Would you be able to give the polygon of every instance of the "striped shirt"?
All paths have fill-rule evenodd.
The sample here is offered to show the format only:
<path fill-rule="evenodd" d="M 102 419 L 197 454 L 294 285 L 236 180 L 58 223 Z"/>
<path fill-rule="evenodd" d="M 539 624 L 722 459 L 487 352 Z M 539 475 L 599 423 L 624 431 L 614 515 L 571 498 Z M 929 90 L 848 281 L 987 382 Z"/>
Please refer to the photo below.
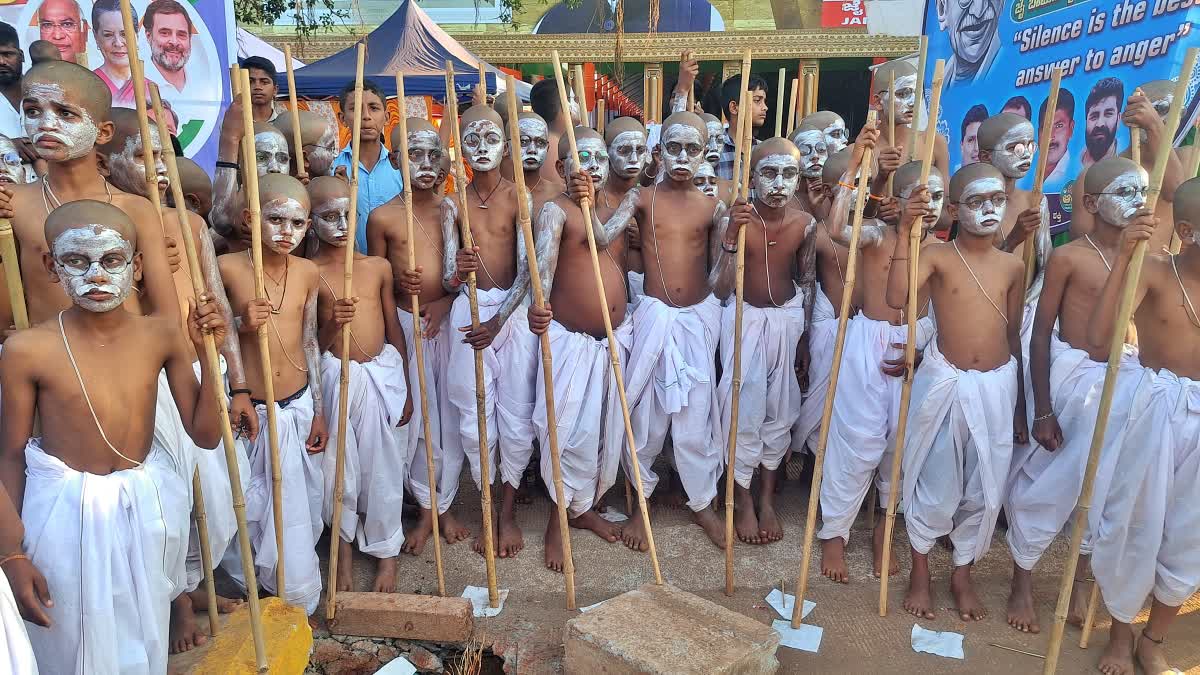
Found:
<path fill-rule="evenodd" d="M 726 123 L 726 129 L 723 140 L 723 146 L 721 152 L 720 159 L 717 166 L 716 173 L 719 178 L 730 180 L 734 179 L 733 173 L 737 147 L 730 137 L 728 125 Z M 752 137 L 752 147 L 759 142 L 757 138 Z"/>

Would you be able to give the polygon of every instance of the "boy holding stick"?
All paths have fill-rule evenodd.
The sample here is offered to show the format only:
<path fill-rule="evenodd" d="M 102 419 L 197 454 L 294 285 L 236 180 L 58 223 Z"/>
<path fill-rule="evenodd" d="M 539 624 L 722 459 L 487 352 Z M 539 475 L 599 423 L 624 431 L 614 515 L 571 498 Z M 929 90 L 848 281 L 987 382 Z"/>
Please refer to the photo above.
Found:
<path fill-rule="evenodd" d="M 901 59 L 885 62 L 876 68 L 872 82 L 872 104 L 880 113 L 881 129 L 894 123 L 895 135 L 894 139 L 881 138 L 879 144 L 879 155 L 892 148 L 899 148 L 903 154 L 917 139 L 917 131 L 912 128 L 922 103 L 916 99 L 918 73 L 908 61 Z M 948 147 L 944 138 L 939 134 L 933 134 L 934 144 L 933 164 L 943 176 L 949 175 Z M 894 91 L 891 85 L 894 77 Z"/>
<path fill-rule="evenodd" d="M 373 592 L 395 592 L 397 561 L 404 539 L 400 515 L 403 504 L 403 481 L 396 478 L 406 476 L 409 464 L 408 429 L 403 429 L 412 415 L 412 401 L 408 384 L 408 351 L 396 308 L 391 267 L 385 259 L 355 254 L 353 277 L 355 296 L 339 299 L 334 285 L 344 267 L 350 195 L 350 186 L 338 177 L 317 176 L 307 186 L 312 208 L 312 222 L 320 243 L 313 259 L 319 269 L 318 320 L 319 340 L 323 349 L 322 376 L 326 420 L 330 420 L 330 438 L 337 438 L 340 415 L 338 408 L 341 360 L 339 330 L 351 330 L 351 361 L 346 471 L 343 501 L 337 591 L 352 591 L 352 543 L 357 535 L 359 551 L 379 560 Z M 332 520 L 334 453 L 325 453 L 324 470 L 326 479 L 323 518 L 327 524 Z"/>
<path fill-rule="evenodd" d="M 294 161 L 303 161 L 304 169 L 309 177 L 331 175 L 333 163 L 338 153 L 338 131 L 336 123 L 319 114 L 301 109 L 293 114 L 279 115 L 273 122 L 287 140 L 289 153 L 293 161 L 290 173 L 294 176 L 300 171 Z M 295 124 L 299 123 L 301 148 L 295 147 Z"/>
<path fill-rule="evenodd" d="M 903 493 L 913 564 L 905 609 L 919 618 L 934 619 L 927 555 L 938 538 L 948 534 L 954 545 L 951 589 L 959 617 L 965 621 L 982 619 L 987 613 L 971 582 L 971 566 L 986 553 L 1000 508 L 1014 443 L 1024 443 L 1027 437 L 1021 373 L 1020 318 L 1023 304 L 1024 268 L 1021 260 L 998 250 L 991 244 L 1003 219 L 1006 193 L 1002 174 L 990 164 L 978 163 L 961 168 L 950 181 L 951 213 L 960 221 L 960 233 L 953 242 L 929 245 L 921 253 L 915 281 L 919 289 L 928 285 L 932 309 L 939 318 L 936 340 L 930 341 L 913 383 L 912 399 L 922 403 L 910 412 L 905 439 Z M 910 196 L 892 258 L 905 263 L 890 267 L 886 302 L 895 309 L 904 307 L 909 288 L 908 239 L 915 220 L 936 219 L 927 193 Z M 914 191 L 928 192 L 928 188 L 919 185 Z"/>

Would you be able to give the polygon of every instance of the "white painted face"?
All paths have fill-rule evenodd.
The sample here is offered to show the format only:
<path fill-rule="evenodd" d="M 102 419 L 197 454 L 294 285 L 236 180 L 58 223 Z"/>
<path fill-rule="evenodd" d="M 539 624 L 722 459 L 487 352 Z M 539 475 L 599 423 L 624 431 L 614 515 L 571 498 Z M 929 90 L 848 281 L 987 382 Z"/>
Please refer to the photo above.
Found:
<path fill-rule="evenodd" d="M 77 159 L 86 155 L 95 146 L 99 131 L 98 126 L 85 108 L 78 104 L 68 101 L 63 88 L 60 84 L 34 81 L 25 85 L 22 105 L 24 130 L 33 143 L 40 159 L 58 162 Z"/>
<path fill-rule="evenodd" d="M 1144 170 L 1124 172 L 1114 178 L 1097 197 L 1100 217 L 1106 222 L 1122 228 L 1127 227 L 1137 212 L 1146 206 L 1146 191 L 1148 187 L 1148 179 Z"/>
<path fill-rule="evenodd" d="M 315 145 L 308 145 L 303 148 L 308 166 L 309 174 L 315 176 L 330 175 L 332 171 L 332 165 L 338 153 L 337 144 L 337 129 L 332 126 L 327 126 L 325 131 Z"/>
<path fill-rule="evenodd" d="M 302 242 L 308 226 L 308 211 L 301 203 L 291 198 L 278 198 L 268 202 L 262 207 L 261 214 L 264 242 L 270 249 L 282 255 L 288 254 Z"/>
<path fill-rule="evenodd" d="M 580 156 L 578 162 L 567 160 L 566 165 L 567 170 L 572 173 L 581 169 L 592 178 L 594 186 L 598 188 L 603 186 L 607 180 L 609 169 L 609 159 L 606 147 L 602 139 L 592 138 L 579 139 L 577 146 Z"/>
<path fill-rule="evenodd" d="M 410 162 L 411 179 L 416 189 L 421 190 L 430 190 L 436 185 L 444 152 L 437 132 L 427 129 L 417 131 L 409 132 L 408 137 L 408 151 Z"/>
<path fill-rule="evenodd" d="M 772 154 L 764 157 L 755 165 L 753 178 L 755 191 L 757 198 L 772 208 L 783 208 L 792 197 L 797 189 L 800 173 L 800 165 L 796 158 L 789 154 Z"/>
<path fill-rule="evenodd" d="M 845 123 L 840 119 L 835 119 L 833 123 L 824 129 L 825 139 L 829 154 L 835 154 L 848 146 L 848 133 Z"/>
<path fill-rule="evenodd" d="M 1002 172 L 1008 178 L 1022 178 L 1029 172 L 1037 148 L 1034 138 L 1034 129 L 1031 123 L 1023 122 L 1015 125 L 1004 133 L 997 144 L 992 149 L 992 164 Z"/>
<path fill-rule="evenodd" d="M 473 171 L 491 171 L 498 167 L 501 159 L 504 155 L 505 146 L 502 131 L 493 121 L 485 119 L 471 121 L 464 127 L 462 140 L 465 156 Z"/>
<path fill-rule="evenodd" d="M 1151 103 L 1159 117 L 1165 122 L 1167 116 L 1174 98 L 1174 92 L 1166 92 L 1163 97 L 1151 100 Z"/>
<path fill-rule="evenodd" d="M 667 174 L 672 180 L 690 181 L 704 159 L 705 147 L 699 130 L 687 124 L 675 123 L 663 130 L 661 143 L 663 163 Z"/>
<path fill-rule="evenodd" d="M 703 162 L 699 166 L 693 178 L 693 184 L 705 194 L 712 197 L 716 197 L 718 193 L 718 180 L 712 165 L 707 162 Z"/>
<path fill-rule="evenodd" d="M 518 125 L 520 137 L 522 166 L 524 170 L 529 171 L 540 169 L 545 161 L 549 145 L 549 138 L 548 127 L 543 121 L 532 118 L 519 119 Z"/>
<path fill-rule="evenodd" d="M 286 140 L 281 132 L 271 131 L 264 131 L 255 134 L 254 139 L 257 170 L 260 177 L 271 173 L 282 174 L 289 174 L 290 154 Z"/>
<path fill-rule="evenodd" d="M 637 131 L 627 131 L 617 134 L 609 148 L 611 171 L 621 178 L 635 178 L 640 174 L 649 158 L 646 135 Z"/>
<path fill-rule="evenodd" d="M 706 128 L 708 135 L 708 139 L 705 149 L 705 160 L 715 168 L 719 164 L 724 142 L 724 127 L 720 121 L 713 121 L 711 120 L 706 122 Z"/>
<path fill-rule="evenodd" d="M 807 178 L 821 178 L 823 167 L 829 156 L 829 150 L 823 130 L 812 129 L 804 131 L 796 136 L 796 144 L 801 154 L 801 168 L 803 175 Z"/>
<path fill-rule="evenodd" d="M 14 143 L 6 137 L 0 135 L 0 184 L 22 184 L 26 182 L 26 172 L 21 157 Z"/>
<path fill-rule="evenodd" d="M 981 236 L 994 234 L 1003 219 L 1007 202 L 1007 196 L 1002 179 L 994 177 L 983 177 L 970 182 L 964 189 L 959 199 L 958 218 L 959 224 L 966 232 Z"/>
<path fill-rule="evenodd" d="M 143 145 L 140 133 L 128 136 L 124 147 L 120 152 L 109 154 L 108 159 L 112 182 L 120 189 L 147 197 Z M 153 159 L 157 176 L 157 184 L 160 197 L 165 196 L 169 183 L 166 167 L 163 161 L 160 140 L 156 126 L 150 126 Z"/>
<path fill-rule="evenodd" d="M 88 311 L 100 313 L 111 311 L 120 306 L 129 295 L 133 286 L 134 274 L 133 259 L 135 253 L 130 242 L 118 231 L 103 225 L 83 225 L 62 232 L 51 245 L 56 270 L 62 287 L 73 303 Z"/>
<path fill-rule="evenodd" d="M 317 235 L 322 242 L 338 247 L 343 247 L 347 244 L 348 225 L 349 197 L 335 197 L 316 205 L 312 211 L 312 219 Z"/>
<path fill-rule="evenodd" d="M 903 124 L 912 123 L 916 102 L 916 74 L 897 77 L 895 81 L 895 91 L 894 106 L 896 122 Z M 891 109 L 891 93 L 885 88 L 880 97 L 885 117 Z"/>
<path fill-rule="evenodd" d="M 944 185 L 941 177 L 934 173 L 930 173 L 927 186 L 930 197 L 930 214 L 925 216 L 923 224 L 926 229 L 933 227 L 939 218 L 943 207 L 945 194 Z M 904 187 L 899 194 L 901 200 L 907 201 L 917 186 L 914 184 Z"/>

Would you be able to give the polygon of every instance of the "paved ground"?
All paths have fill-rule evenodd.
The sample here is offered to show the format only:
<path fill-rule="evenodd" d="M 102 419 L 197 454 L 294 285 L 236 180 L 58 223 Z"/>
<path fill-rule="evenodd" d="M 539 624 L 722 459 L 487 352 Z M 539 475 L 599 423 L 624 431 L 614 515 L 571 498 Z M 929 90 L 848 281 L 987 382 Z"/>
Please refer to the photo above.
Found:
<path fill-rule="evenodd" d="M 897 550 L 901 552 L 902 573 L 891 582 L 889 617 L 877 615 L 878 581 L 872 578 L 869 537 L 865 518 L 859 518 L 848 552 L 852 581 L 847 587 L 830 582 L 819 575 L 819 550 L 815 546 L 808 598 L 818 604 L 808 621 L 825 629 L 819 654 L 780 649 L 781 672 L 1032 673 L 1041 671 L 1042 659 L 998 648 L 995 644 L 1044 655 L 1067 542 L 1060 538 L 1036 574 L 1036 590 L 1043 635 L 1024 635 L 1006 626 L 1004 612 L 1012 563 L 1001 532 L 976 572 L 977 585 L 992 616 L 967 626 L 952 612 L 948 586 L 949 553 L 936 549 L 932 563 L 939 610 L 936 620 L 919 622 L 924 628 L 964 633 L 965 662 L 912 652 L 909 635 L 914 621 L 901 607 L 908 571 L 907 542 L 903 527 L 897 527 Z M 807 480 L 787 482 L 779 500 L 786 530 L 785 540 L 768 546 L 736 546 L 736 594 L 724 597 L 724 557 L 690 521 L 686 510 L 656 506 L 651 512 L 662 571 L 665 581 L 769 624 L 775 615 L 762 598 L 783 579 L 792 593 L 798 569 L 807 497 Z M 531 505 L 521 506 L 518 516 L 527 547 L 516 559 L 496 560 L 499 585 L 511 591 L 505 609 L 498 618 L 477 620 L 477 639 L 487 644 L 516 645 L 518 672 L 550 672 L 561 657 L 562 625 L 576 613 L 564 609 L 563 577 L 543 568 L 541 539 L 551 502 L 538 496 Z M 654 580 L 648 555 L 631 551 L 620 544 L 609 544 L 588 532 L 574 531 L 572 539 L 575 554 L 577 599 L 580 606 L 602 601 Z M 1173 665 L 1185 672 L 1200 673 L 1200 593 L 1184 607 L 1167 643 Z M 458 595 L 466 585 L 486 586 L 484 560 L 471 550 L 469 540 L 444 548 L 447 594 Z M 1078 649 L 1079 631 L 1070 627 L 1060 661 L 1059 673 L 1090 673 L 1106 640 L 1109 619 L 1101 607 L 1091 649 Z M 402 556 L 399 592 L 436 593 L 436 576 L 431 545 L 421 557 Z M 467 479 L 455 507 L 478 532 L 479 495 Z M 374 565 L 369 559 L 355 556 L 356 591 L 369 589 Z M 615 508 L 625 510 L 620 490 L 613 489 L 609 500 Z"/>

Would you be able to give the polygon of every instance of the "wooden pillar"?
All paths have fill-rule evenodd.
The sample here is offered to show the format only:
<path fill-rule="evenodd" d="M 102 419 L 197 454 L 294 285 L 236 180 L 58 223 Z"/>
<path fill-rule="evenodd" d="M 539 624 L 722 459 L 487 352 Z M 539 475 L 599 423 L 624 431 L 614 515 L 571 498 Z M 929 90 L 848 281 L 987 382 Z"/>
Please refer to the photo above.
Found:
<path fill-rule="evenodd" d="M 800 94 L 797 98 L 799 107 L 798 114 L 801 119 L 819 109 L 817 104 L 819 87 L 820 61 L 815 59 L 805 59 L 800 61 L 800 81 L 801 89 Z M 810 87 L 805 86 L 806 80 L 811 82 Z"/>

